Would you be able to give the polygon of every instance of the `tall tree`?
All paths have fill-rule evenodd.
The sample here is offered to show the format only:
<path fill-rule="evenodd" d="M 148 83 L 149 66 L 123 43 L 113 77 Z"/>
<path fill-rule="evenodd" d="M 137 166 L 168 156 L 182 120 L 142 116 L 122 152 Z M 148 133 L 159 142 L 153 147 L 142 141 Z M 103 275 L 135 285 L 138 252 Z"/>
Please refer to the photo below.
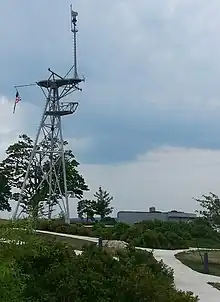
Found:
<path fill-rule="evenodd" d="M 196 211 L 198 212 L 211 223 L 213 224 L 220 225 L 220 200 L 218 196 L 211 192 L 207 195 L 203 194 L 201 199 L 197 198 L 194 198 L 199 204 L 201 206 L 202 210 Z"/>
<path fill-rule="evenodd" d="M 11 189 L 9 185 L 7 177 L 0 171 L 0 211 L 5 211 L 5 210 L 9 212 L 11 211 L 11 207 L 9 201 L 9 200 L 11 196 Z"/>
<path fill-rule="evenodd" d="M 27 169 L 29 160 L 33 146 L 33 140 L 25 134 L 19 136 L 19 141 L 11 145 L 10 145 L 6 151 L 6 157 L 0 165 L 0 168 L 8 178 L 10 186 L 18 191 L 21 189 Z M 30 214 L 35 217 L 45 214 L 45 204 L 48 196 L 49 188 L 47 181 L 41 184 L 43 177 L 42 167 L 44 171 L 48 171 L 49 167 L 49 162 L 40 162 L 40 166 L 36 159 L 33 159 L 26 185 L 22 198 L 22 204 L 23 212 Z M 71 150 L 65 150 L 65 159 L 67 175 L 67 186 L 68 190 L 73 192 L 76 198 L 81 199 L 84 191 L 89 190 L 83 178 L 79 173 L 77 169 L 79 165 L 74 156 Z M 63 174 L 61 170 L 58 176 L 61 182 L 61 194 L 58 188 L 54 197 L 54 206 L 58 201 L 60 194 L 64 195 L 64 185 Z M 14 200 L 18 200 L 19 193 L 14 193 L 12 196 Z M 57 160 L 57 165 L 59 165 L 61 161 Z M 68 145 L 66 141 L 64 145 Z"/>
<path fill-rule="evenodd" d="M 93 221 L 94 220 L 95 210 L 95 202 L 91 200 L 85 199 L 86 200 L 81 200 L 78 202 L 77 211 L 79 218 L 84 219 L 82 218 L 86 218 L 86 219 L 88 223 L 89 219 Z"/>
<path fill-rule="evenodd" d="M 64 155 L 65 159 L 66 175 L 67 185 L 68 191 L 70 191 L 73 193 L 74 197 L 80 200 L 83 196 L 84 191 L 88 191 L 88 187 L 85 182 L 84 178 L 79 173 L 77 169 L 79 165 L 79 164 L 76 160 L 72 150 L 65 150 L 65 154 Z M 63 197 L 64 195 L 65 190 L 64 185 L 64 179 L 63 170 L 61 169 L 60 168 L 62 164 L 62 159 L 57 157 L 59 156 L 58 155 L 54 155 L 54 162 L 56 162 L 55 169 L 57 172 L 57 176 L 59 180 L 60 186 L 60 190 L 58 187 L 55 193 L 57 193 L 53 196 L 54 200 L 49 209 L 52 209 L 53 206 L 57 204 L 57 200 Z M 48 167 L 44 167 L 44 170 L 49 170 L 50 164 L 49 166 L 49 162 L 48 162 L 43 165 Z M 53 175 L 54 178 L 53 181 L 56 182 L 55 176 Z M 51 215 L 51 214 L 50 210 L 49 213 L 49 219 Z M 69 143 L 65 142 L 63 143 L 66 145 Z M 59 193 L 61 189 L 62 194 Z"/>
<path fill-rule="evenodd" d="M 113 209 L 113 207 L 110 207 L 110 204 L 113 199 L 113 197 L 105 190 L 103 190 L 101 186 L 100 186 L 98 190 L 94 195 L 96 204 L 95 205 L 95 212 L 98 216 L 99 214 L 102 220 L 103 219 L 107 216 L 112 213 Z"/>
<path fill-rule="evenodd" d="M 26 135 L 20 135 L 18 142 L 15 143 L 9 146 L 6 151 L 6 157 L 0 165 L 0 167 L 3 172 L 7 177 L 10 185 L 16 192 L 12 194 L 12 198 L 17 201 L 19 197 L 19 192 L 22 186 L 23 182 L 27 169 L 30 156 L 33 146 L 33 141 Z M 37 216 L 42 210 L 43 206 L 42 200 L 45 200 L 46 196 L 45 186 L 39 189 L 36 195 L 34 194 L 41 181 L 43 176 L 41 170 L 37 169 L 38 165 L 35 159 L 30 169 L 30 177 L 27 181 L 26 187 L 23 193 L 21 206 L 25 213 L 32 213 L 33 216 Z M 30 197 L 34 195 L 34 197 L 30 202 Z"/>

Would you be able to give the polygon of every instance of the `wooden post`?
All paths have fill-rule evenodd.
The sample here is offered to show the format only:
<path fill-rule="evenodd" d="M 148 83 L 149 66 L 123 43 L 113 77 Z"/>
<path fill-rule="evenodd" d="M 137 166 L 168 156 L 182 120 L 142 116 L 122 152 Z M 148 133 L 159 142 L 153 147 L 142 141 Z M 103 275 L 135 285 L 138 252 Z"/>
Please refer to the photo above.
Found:
<path fill-rule="evenodd" d="M 102 237 L 99 237 L 98 242 L 98 246 L 101 250 L 103 246 Z"/>
<path fill-rule="evenodd" d="M 209 274 L 209 269 L 208 256 L 208 252 L 205 252 L 204 255 L 204 272 L 205 274 Z"/>

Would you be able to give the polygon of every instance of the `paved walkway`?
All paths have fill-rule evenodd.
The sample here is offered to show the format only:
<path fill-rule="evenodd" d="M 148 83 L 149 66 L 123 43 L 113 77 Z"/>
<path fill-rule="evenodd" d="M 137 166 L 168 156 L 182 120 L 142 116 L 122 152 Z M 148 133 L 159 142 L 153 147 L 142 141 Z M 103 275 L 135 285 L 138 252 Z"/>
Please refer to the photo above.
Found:
<path fill-rule="evenodd" d="M 200 298 L 200 302 L 220 302 L 220 291 L 219 291 L 211 286 L 206 282 L 220 282 L 220 277 L 202 274 L 197 272 L 182 264 L 179 260 L 175 258 L 175 254 L 182 251 L 182 250 L 175 251 L 171 250 L 154 250 L 154 256 L 158 261 L 162 259 L 164 263 L 171 267 L 174 271 L 174 277 L 176 288 L 186 291 L 191 291 Z"/>
<path fill-rule="evenodd" d="M 199 302 L 220 302 L 220 291 L 214 288 L 206 282 L 220 282 L 220 277 L 209 275 L 202 274 L 194 271 L 180 262 L 179 260 L 175 258 L 175 254 L 185 250 L 163 250 L 155 249 L 153 252 L 155 257 L 158 261 L 163 260 L 164 263 L 171 267 L 174 271 L 174 277 L 176 288 L 186 291 L 191 291 L 200 298 Z M 85 240 L 93 242 L 98 242 L 98 238 L 92 237 L 81 236 L 65 234 L 55 233 L 43 231 L 38 231 L 38 232 L 51 234 L 66 237 L 68 237 Z M 150 251 L 153 249 L 139 248 L 138 249 Z M 76 251 L 78 255 L 82 252 Z"/>
<path fill-rule="evenodd" d="M 84 240 L 92 242 L 94 242 L 98 243 L 98 238 L 92 237 L 82 236 L 67 234 L 52 232 L 48 231 L 36 230 L 36 232 L 41 233 L 49 234 L 57 236 L 66 237 L 78 239 Z"/>

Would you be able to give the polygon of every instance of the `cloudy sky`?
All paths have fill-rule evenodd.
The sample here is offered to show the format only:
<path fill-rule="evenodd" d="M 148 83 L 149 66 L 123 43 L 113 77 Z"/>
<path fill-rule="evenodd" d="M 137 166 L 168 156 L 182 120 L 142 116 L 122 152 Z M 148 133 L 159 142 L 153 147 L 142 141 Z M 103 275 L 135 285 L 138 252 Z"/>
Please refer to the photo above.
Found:
<path fill-rule="evenodd" d="M 70 141 L 75 154 L 81 165 L 80 169 L 92 191 L 86 196 L 90 198 L 100 184 L 114 196 L 115 213 L 119 210 L 146 210 L 153 205 L 162 210 L 172 209 L 194 211 L 198 206 L 192 199 L 210 191 L 220 194 L 220 54 L 220 2 L 216 0 L 209 2 L 205 0 L 156 0 L 152 1 L 140 0 L 74 0 L 74 7 L 79 13 L 79 33 L 78 42 L 79 72 L 86 77 L 86 82 L 82 85 L 83 91 L 74 96 L 81 103 L 75 115 L 65 118 L 64 127 L 64 136 Z M 69 27 L 69 10 L 70 0 L 40 0 L 36 1 L 22 0 L 8 0 L 1 4 L 0 15 L 0 37 L 1 41 L 0 54 L 0 154 L 3 158 L 5 149 L 21 132 L 35 136 L 44 103 L 44 98 L 36 87 L 19 90 L 22 98 L 15 115 L 12 114 L 13 100 L 15 93 L 13 85 L 31 83 L 48 77 L 48 67 L 64 75 L 72 63 L 72 42 Z M 75 200 L 71 206 L 72 217 L 75 215 Z"/>

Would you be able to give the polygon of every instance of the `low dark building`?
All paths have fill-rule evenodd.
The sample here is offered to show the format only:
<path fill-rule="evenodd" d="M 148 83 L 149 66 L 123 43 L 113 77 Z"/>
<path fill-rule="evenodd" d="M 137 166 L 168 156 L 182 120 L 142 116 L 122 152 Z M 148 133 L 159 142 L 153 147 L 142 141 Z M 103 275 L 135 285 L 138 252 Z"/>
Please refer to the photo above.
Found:
<path fill-rule="evenodd" d="M 117 222 L 122 222 L 130 224 L 132 224 L 143 221 L 155 220 L 168 221 L 189 221 L 196 218 L 196 214 L 192 213 L 188 213 L 177 211 L 162 212 L 155 209 L 155 207 L 150 207 L 149 212 L 133 211 L 119 211 L 117 214 Z"/>

